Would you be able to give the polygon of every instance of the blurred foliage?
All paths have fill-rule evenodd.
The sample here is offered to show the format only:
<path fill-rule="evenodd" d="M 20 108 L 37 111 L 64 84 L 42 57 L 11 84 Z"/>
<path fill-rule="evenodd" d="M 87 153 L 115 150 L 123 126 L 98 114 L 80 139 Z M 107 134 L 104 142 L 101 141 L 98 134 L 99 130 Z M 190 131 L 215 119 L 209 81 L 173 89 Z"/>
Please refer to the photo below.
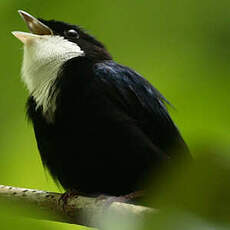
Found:
<path fill-rule="evenodd" d="M 230 102 L 229 98 L 230 86 L 230 67 L 229 63 L 230 53 L 230 1 L 226 0 L 221 1 L 207 0 L 202 1 L 194 0 L 155 1 L 147 0 L 119 0 L 115 1 L 107 0 L 80 0 L 50 1 L 40 0 L 33 1 L 25 0 L 0 0 L 0 8 L 1 33 L 0 40 L 0 65 L 1 69 L 0 80 L 0 106 L 1 110 L 0 117 L 1 122 L 0 143 L 1 160 L 0 165 L 1 170 L 0 179 L 0 184 L 10 185 L 56 191 L 58 190 L 52 181 L 43 170 L 37 149 L 32 127 L 28 123 L 25 117 L 25 105 L 27 93 L 20 80 L 20 69 L 22 58 L 22 45 L 9 32 L 16 30 L 26 31 L 26 27 L 17 13 L 17 9 L 23 9 L 34 15 L 48 19 L 57 19 L 81 25 L 105 43 L 115 60 L 133 68 L 144 76 L 156 86 L 176 108 L 176 110 L 170 109 L 173 118 L 176 122 L 195 157 L 204 151 L 207 147 L 229 155 L 230 127 Z M 79 227 L 43 222 L 33 222 L 29 228 L 44 228 L 74 229 Z M 7 223 L 5 229 L 28 229 L 16 221 L 14 226 Z"/>
<path fill-rule="evenodd" d="M 195 161 L 188 164 L 186 168 L 178 170 L 180 167 L 176 166 L 163 172 L 156 183 L 152 184 L 147 191 L 148 196 L 145 201 L 150 206 L 156 209 L 156 212 L 145 218 L 144 221 L 130 216 L 130 218 L 119 216 L 115 216 L 114 213 L 110 213 L 103 221 L 102 229 L 117 230 L 148 230 L 152 229 L 163 230 L 176 230 L 180 229 L 187 230 L 219 230 L 230 229 L 229 215 L 230 211 L 230 185 L 229 181 L 230 175 L 230 156 L 222 154 L 210 152 L 200 154 Z"/>

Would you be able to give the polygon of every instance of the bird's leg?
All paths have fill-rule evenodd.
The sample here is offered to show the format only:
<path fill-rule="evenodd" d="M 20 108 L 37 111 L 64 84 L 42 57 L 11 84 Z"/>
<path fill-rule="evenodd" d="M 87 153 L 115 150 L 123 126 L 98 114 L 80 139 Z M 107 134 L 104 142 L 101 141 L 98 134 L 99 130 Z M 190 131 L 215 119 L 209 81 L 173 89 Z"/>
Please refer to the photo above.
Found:
<path fill-rule="evenodd" d="M 138 190 L 140 191 L 133 192 L 128 194 L 124 196 L 127 201 L 127 202 L 140 198 L 144 196 L 144 191 L 142 190 Z"/>
<path fill-rule="evenodd" d="M 80 194 L 77 190 L 71 189 L 72 190 L 68 190 L 62 194 L 58 201 L 58 205 L 62 205 L 63 210 L 65 211 L 65 206 L 66 206 L 68 202 L 68 199 L 75 197 L 76 199 Z"/>
<path fill-rule="evenodd" d="M 136 199 L 140 198 L 144 195 L 144 191 L 140 190 L 142 191 L 138 191 L 130 193 L 126 195 L 119 196 L 115 197 L 117 196 L 112 196 L 100 195 L 96 198 L 96 202 L 103 200 L 105 200 L 105 206 L 109 207 L 113 202 L 123 202 L 121 203 L 131 202 L 135 200 Z"/>

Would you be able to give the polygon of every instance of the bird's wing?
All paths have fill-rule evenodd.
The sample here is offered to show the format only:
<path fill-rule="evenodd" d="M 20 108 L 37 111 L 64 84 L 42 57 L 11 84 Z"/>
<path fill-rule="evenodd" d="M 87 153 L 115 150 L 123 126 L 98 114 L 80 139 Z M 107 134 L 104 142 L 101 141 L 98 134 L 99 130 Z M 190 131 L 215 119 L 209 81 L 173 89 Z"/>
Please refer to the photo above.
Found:
<path fill-rule="evenodd" d="M 177 128 L 170 117 L 166 108 L 165 103 L 168 103 L 164 97 L 146 80 L 137 73 L 129 68 L 118 64 L 112 61 L 105 62 L 96 64 L 94 69 L 95 75 L 95 79 L 97 91 L 101 91 L 114 106 L 118 107 L 129 117 L 134 120 L 143 133 L 149 138 L 154 145 L 169 156 L 179 153 L 184 153 L 181 155 L 189 155 L 189 151 L 180 134 Z"/>

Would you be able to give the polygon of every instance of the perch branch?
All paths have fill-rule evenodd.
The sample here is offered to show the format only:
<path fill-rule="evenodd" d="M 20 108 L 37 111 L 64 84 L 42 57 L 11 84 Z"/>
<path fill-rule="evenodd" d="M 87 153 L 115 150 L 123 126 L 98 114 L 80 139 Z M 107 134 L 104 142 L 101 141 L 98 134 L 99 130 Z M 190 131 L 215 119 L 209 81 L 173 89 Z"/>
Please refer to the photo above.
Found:
<path fill-rule="evenodd" d="M 61 199 L 62 194 L 58 193 L 42 191 L 32 189 L 20 188 L 9 186 L 0 185 L 0 199 L 5 202 L 9 202 L 13 204 L 13 207 L 16 203 L 20 207 L 34 207 L 40 212 L 30 212 L 31 217 L 35 218 L 51 220 L 65 222 L 69 223 L 82 225 L 90 227 L 99 227 L 100 223 L 99 222 L 107 212 L 111 211 L 124 217 L 125 215 L 130 216 L 137 218 L 140 218 L 150 213 L 153 213 L 155 210 L 146 207 L 123 203 L 117 202 L 112 202 L 108 207 L 108 201 L 109 197 L 104 199 L 99 199 L 90 197 L 78 196 L 74 197 L 70 197 L 64 205 Z"/>

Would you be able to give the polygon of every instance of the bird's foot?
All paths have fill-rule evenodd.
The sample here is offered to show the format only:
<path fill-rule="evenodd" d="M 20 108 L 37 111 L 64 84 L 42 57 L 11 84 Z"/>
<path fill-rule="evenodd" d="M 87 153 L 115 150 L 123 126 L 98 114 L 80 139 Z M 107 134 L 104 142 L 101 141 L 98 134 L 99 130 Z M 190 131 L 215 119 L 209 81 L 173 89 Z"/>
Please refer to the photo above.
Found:
<path fill-rule="evenodd" d="M 126 200 L 124 196 L 116 196 L 118 197 L 114 196 L 100 195 L 96 198 L 96 202 L 99 202 L 104 200 L 106 201 L 110 201 L 111 203 L 114 202 L 126 202 Z"/>
<path fill-rule="evenodd" d="M 75 190 L 69 190 L 62 194 L 58 200 L 58 205 L 61 206 L 61 204 L 63 209 L 65 212 L 65 208 L 68 203 L 68 200 L 75 197 L 76 199 L 79 195 L 79 193 Z"/>
<path fill-rule="evenodd" d="M 124 196 L 128 203 L 129 202 L 134 201 L 136 199 L 142 198 L 144 195 L 144 191 L 142 190 L 138 190 L 140 191 L 133 192 L 128 194 Z"/>
<path fill-rule="evenodd" d="M 133 201 L 134 200 L 142 197 L 144 193 L 144 191 L 136 191 L 138 192 L 133 192 L 126 195 L 119 196 L 115 197 L 117 196 L 112 196 L 100 195 L 96 198 L 96 202 L 102 201 L 105 200 L 104 203 L 105 201 L 105 206 L 108 207 L 114 202 L 128 203 Z"/>

